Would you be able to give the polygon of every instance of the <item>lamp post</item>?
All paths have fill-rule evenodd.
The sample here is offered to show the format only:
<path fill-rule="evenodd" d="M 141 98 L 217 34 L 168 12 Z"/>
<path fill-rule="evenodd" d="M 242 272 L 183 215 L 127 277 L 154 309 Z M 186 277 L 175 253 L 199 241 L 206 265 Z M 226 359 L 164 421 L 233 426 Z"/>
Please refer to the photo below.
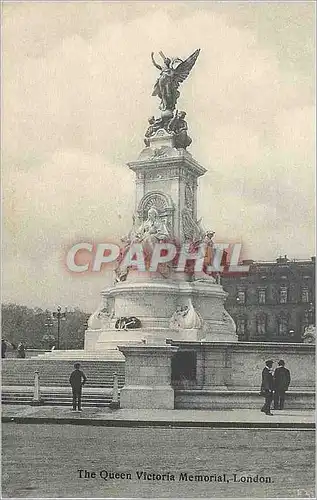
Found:
<path fill-rule="evenodd" d="M 61 320 L 66 320 L 66 311 L 64 312 L 61 311 L 61 306 L 58 306 L 56 311 L 53 312 L 53 318 L 57 320 L 57 349 L 61 348 L 60 347 L 60 332 Z"/>

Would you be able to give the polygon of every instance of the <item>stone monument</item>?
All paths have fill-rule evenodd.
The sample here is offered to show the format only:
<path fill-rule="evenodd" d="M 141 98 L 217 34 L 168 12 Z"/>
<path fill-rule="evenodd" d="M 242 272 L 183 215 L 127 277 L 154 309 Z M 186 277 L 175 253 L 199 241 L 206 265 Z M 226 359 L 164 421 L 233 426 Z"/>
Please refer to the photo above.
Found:
<path fill-rule="evenodd" d="M 83 351 L 55 351 L 44 356 L 47 360 L 66 359 L 110 361 L 125 361 L 125 383 L 120 392 L 120 407 L 125 408 L 200 409 L 260 408 L 263 403 L 259 395 L 261 373 L 266 359 L 284 359 L 291 370 L 292 380 L 287 404 L 294 408 L 313 408 L 315 393 L 315 327 L 311 326 L 304 331 L 303 343 L 238 342 L 235 323 L 223 306 L 227 295 L 223 289 L 219 272 L 209 272 L 215 251 L 213 240 L 214 231 L 204 230 L 197 213 L 197 180 L 207 172 L 192 156 L 187 149 L 191 144 L 185 112 L 176 109 L 180 84 L 187 78 L 199 55 L 198 49 L 184 61 L 178 58 L 169 58 L 160 52 L 163 62 L 160 66 L 151 55 L 153 63 L 160 72 L 152 94 L 160 99 L 159 116 L 149 118 L 144 138 L 144 147 L 136 160 L 127 164 L 135 174 L 135 191 L 136 205 L 129 234 L 122 238 L 122 245 L 115 272 L 113 285 L 101 291 L 101 304 L 89 319 Z M 173 245 L 176 259 L 161 259 L 157 267 L 152 267 L 152 258 L 158 247 L 167 249 Z M 204 272 L 198 273 L 192 259 L 184 259 L 183 266 L 179 265 L 182 254 L 178 251 L 185 246 L 198 255 Z M 142 256 L 145 265 L 140 269 L 130 257 L 132 251 L 138 251 Z M 117 406 L 118 393 L 112 402 Z"/>
<path fill-rule="evenodd" d="M 204 260 L 212 250 L 214 232 L 204 230 L 197 214 L 197 192 L 198 180 L 207 170 L 197 162 L 187 150 L 193 140 L 189 137 L 185 111 L 176 110 L 180 84 L 187 78 L 199 55 L 199 49 L 183 61 L 179 58 L 169 58 L 160 52 L 163 62 L 160 66 L 151 54 L 153 63 L 160 73 L 151 95 L 159 97 L 159 117 L 150 117 L 144 140 L 145 146 L 136 160 L 128 163 L 128 167 L 135 173 L 135 192 L 136 204 L 132 227 L 128 235 L 122 238 L 122 250 L 115 273 L 114 285 L 101 291 L 102 301 L 100 308 L 93 314 L 85 336 L 85 351 L 104 351 L 117 348 L 118 344 L 165 345 L 165 339 L 199 341 L 238 341 L 235 324 L 223 306 L 227 295 L 217 278 L 211 274 L 197 277 L 189 265 L 183 272 L 177 270 L 174 263 L 161 264 L 155 272 L 151 271 L 148 260 L 156 243 L 171 242 L 180 246 L 186 244 L 195 248 L 206 242 L 207 250 Z M 135 242 L 140 245 L 145 256 L 146 270 L 141 272 L 124 263 L 124 257 Z M 128 318 L 135 318 L 131 325 Z"/>

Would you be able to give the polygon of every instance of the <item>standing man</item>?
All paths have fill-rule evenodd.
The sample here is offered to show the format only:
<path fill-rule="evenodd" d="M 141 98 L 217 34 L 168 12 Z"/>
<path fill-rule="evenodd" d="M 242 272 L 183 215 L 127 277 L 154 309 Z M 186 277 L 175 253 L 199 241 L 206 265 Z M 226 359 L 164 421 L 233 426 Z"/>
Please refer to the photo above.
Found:
<path fill-rule="evenodd" d="M 290 375 L 290 371 L 286 368 L 285 369 L 285 364 L 284 360 L 280 360 L 276 369 L 274 373 L 274 410 L 284 410 L 285 393 L 288 389 L 291 379 Z"/>
<path fill-rule="evenodd" d="M 262 382 L 260 391 L 261 395 L 265 395 L 265 402 L 262 408 L 261 407 L 261 412 L 263 412 L 267 415 L 273 415 L 270 410 L 273 397 L 273 370 L 272 368 L 273 364 L 273 360 L 267 360 L 264 368 L 262 372 Z"/>
<path fill-rule="evenodd" d="M 2 358 L 5 358 L 6 357 L 7 345 L 7 344 L 5 339 L 2 339 L 1 348 Z"/>
<path fill-rule="evenodd" d="M 81 406 L 81 400 L 82 388 L 85 383 L 87 379 L 84 373 L 80 369 L 80 364 L 75 362 L 74 366 L 75 370 L 71 373 L 69 380 L 70 383 L 72 388 L 73 400 L 73 407 L 72 411 L 76 411 L 76 406 L 80 412 L 82 411 Z"/>

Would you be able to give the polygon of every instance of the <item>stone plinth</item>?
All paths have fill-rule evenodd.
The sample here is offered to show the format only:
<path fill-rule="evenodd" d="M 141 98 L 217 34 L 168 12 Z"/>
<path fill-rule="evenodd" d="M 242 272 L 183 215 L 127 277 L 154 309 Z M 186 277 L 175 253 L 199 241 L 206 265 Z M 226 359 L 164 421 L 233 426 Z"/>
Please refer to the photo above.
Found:
<path fill-rule="evenodd" d="M 178 348 L 170 346 L 118 346 L 120 351 L 123 353 L 126 359 L 125 364 L 125 384 L 120 393 L 120 408 L 141 409 L 147 408 L 158 409 L 174 409 L 174 391 L 171 385 L 171 358 Z"/>
<path fill-rule="evenodd" d="M 91 330 L 87 330 L 85 334 L 85 352 L 103 352 L 111 350 L 117 349 L 118 344 L 138 344 L 142 345 L 145 337 L 145 333 L 143 329 L 123 330 L 125 329 L 119 330 L 113 327 L 108 329 Z"/>

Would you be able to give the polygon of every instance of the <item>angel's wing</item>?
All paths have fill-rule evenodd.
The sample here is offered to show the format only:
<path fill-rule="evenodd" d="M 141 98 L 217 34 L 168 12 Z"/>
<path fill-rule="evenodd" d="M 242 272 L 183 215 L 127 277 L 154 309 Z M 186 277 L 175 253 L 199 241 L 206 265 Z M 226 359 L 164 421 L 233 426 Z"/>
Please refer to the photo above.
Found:
<path fill-rule="evenodd" d="M 176 84 L 178 84 L 182 82 L 186 79 L 195 63 L 197 59 L 200 52 L 200 49 L 198 49 L 184 61 L 178 65 L 174 71 L 174 79 Z"/>

